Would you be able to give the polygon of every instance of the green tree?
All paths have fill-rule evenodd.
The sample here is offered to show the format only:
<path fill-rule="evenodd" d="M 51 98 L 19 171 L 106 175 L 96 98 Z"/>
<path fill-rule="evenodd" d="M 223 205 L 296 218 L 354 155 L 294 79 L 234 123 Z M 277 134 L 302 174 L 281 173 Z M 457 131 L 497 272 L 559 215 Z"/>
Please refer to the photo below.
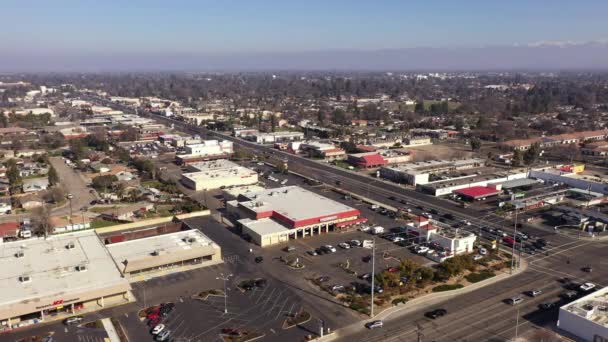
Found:
<path fill-rule="evenodd" d="M 59 177 L 55 168 L 51 165 L 50 167 L 47 175 L 49 183 L 52 186 L 57 185 L 59 182 Z"/>
<path fill-rule="evenodd" d="M 119 179 L 114 175 L 103 175 L 101 176 L 95 177 L 92 181 L 92 185 L 97 191 L 101 192 L 105 192 L 113 186 L 111 185 Z"/>
<path fill-rule="evenodd" d="M 424 113 L 425 111 L 425 107 L 424 102 L 422 99 L 421 101 L 417 101 L 415 104 L 414 111 L 417 113 Z"/>
<path fill-rule="evenodd" d="M 277 118 L 275 114 L 273 112 L 270 116 L 271 131 L 274 132 L 275 132 L 277 124 Z"/>
<path fill-rule="evenodd" d="M 523 158 L 522 154 L 520 150 L 514 150 L 512 159 L 512 163 L 511 163 L 513 167 L 521 167 L 523 164 Z"/>
<path fill-rule="evenodd" d="M 523 160 L 526 165 L 530 165 L 535 163 L 537 160 L 539 156 L 541 151 L 540 146 L 538 143 L 533 143 L 530 148 L 524 152 L 523 156 Z"/>
<path fill-rule="evenodd" d="M 6 175 L 9 181 L 9 191 L 11 195 L 19 191 L 19 190 L 23 184 L 22 178 L 19 172 L 19 170 L 16 164 L 13 159 L 12 158 L 9 162 L 13 161 L 9 166 L 6 172 Z"/>
<path fill-rule="evenodd" d="M 470 145 L 473 151 L 479 151 L 481 148 L 481 144 L 482 146 L 481 140 L 477 138 L 471 138 L 470 141 Z"/>

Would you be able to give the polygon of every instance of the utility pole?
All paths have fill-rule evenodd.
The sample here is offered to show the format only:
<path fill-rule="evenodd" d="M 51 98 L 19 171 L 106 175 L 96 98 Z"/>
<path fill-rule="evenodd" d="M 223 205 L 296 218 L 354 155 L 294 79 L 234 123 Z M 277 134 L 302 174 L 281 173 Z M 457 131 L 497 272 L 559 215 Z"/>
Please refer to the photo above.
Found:
<path fill-rule="evenodd" d="M 516 207 L 515 209 L 514 226 L 513 238 L 512 251 L 511 265 L 510 274 L 512 274 L 515 266 L 515 250 L 517 231 L 517 216 L 518 212 Z"/>
<path fill-rule="evenodd" d="M 416 326 L 417 340 L 418 342 L 422 342 L 422 338 L 423 336 L 421 327 L 419 323 L 417 323 Z"/>
<path fill-rule="evenodd" d="M 372 250 L 372 264 L 371 285 L 371 304 L 370 317 L 373 318 L 374 316 L 374 303 L 375 283 L 375 238 L 373 238 L 372 243 L 373 241 Z"/>
<path fill-rule="evenodd" d="M 227 306 L 227 288 L 226 283 L 229 279 L 229 278 L 233 276 L 232 274 L 227 275 L 229 276 L 224 276 L 223 272 L 222 274 L 221 272 L 220 277 L 216 277 L 217 280 L 223 280 L 224 286 L 224 306 L 225 306 L 224 310 L 224 314 L 226 314 L 228 313 Z"/>
<path fill-rule="evenodd" d="M 70 193 L 66 196 L 69 201 L 70 212 L 70 216 L 69 220 L 70 224 L 73 224 L 72 215 L 73 215 L 72 210 L 72 203 L 73 195 Z"/>

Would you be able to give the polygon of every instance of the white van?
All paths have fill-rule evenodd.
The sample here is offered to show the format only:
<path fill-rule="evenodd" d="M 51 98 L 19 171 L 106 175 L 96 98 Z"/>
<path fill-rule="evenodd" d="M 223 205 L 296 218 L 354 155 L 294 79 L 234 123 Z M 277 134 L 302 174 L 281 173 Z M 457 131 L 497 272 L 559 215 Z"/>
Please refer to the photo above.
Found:
<path fill-rule="evenodd" d="M 23 229 L 19 231 L 19 236 L 22 238 L 31 238 L 32 236 L 31 230 L 25 230 Z"/>
<path fill-rule="evenodd" d="M 379 226 L 372 228 L 372 234 L 376 235 L 384 233 L 384 228 L 380 226 Z"/>

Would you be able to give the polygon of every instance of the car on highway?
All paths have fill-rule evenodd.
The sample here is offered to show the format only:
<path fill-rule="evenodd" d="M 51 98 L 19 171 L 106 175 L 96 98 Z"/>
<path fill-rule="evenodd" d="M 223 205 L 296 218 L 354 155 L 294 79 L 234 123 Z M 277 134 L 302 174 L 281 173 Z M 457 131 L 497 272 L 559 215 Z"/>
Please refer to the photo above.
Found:
<path fill-rule="evenodd" d="M 593 269 L 591 266 L 586 266 L 581 269 L 581 270 L 585 272 L 590 273 L 594 270 Z"/>
<path fill-rule="evenodd" d="M 542 294 L 542 290 L 536 289 L 532 289 L 534 290 L 527 291 L 526 294 L 527 294 L 531 297 L 535 297 L 541 294 Z"/>
<path fill-rule="evenodd" d="M 383 326 L 383 321 L 381 320 L 374 320 L 376 321 L 369 322 L 365 324 L 366 328 L 371 329 L 382 328 Z"/>
<path fill-rule="evenodd" d="M 443 309 L 436 309 L 425 313 L 425 316 L 432 319 L 437 319 L 437 318 L 445 316 L 447 314 L 447 310 Z"/>
<path fill-rule="evenodd" d="M 509 304 L 512 305 L 516 305 L 522 303 L 524 301 L 523 297 L 519 296 L 514 297 L 510 298 L 509 298 L 505 301 Z"/>
<path fill-rule="evenodd" d="M 343 249 L 350 249 L 350 244 L 343 242 L 341 243 L 339 243 L 338 246 Z"/>
<path fill-rule="evenodd" d="M 588 292 L 594 289 L 595 289 L 596 285 L 592 283 L 587 282 L 579 286 L 580 290 L 585 291 L 583 292 Z"/>
<path fill-rule="evenodd" d="M 159 324 L 153 328 L 151 332 L 153 335 L 157 335 L 165 329 L 165 325 L 163 324 Z"/>

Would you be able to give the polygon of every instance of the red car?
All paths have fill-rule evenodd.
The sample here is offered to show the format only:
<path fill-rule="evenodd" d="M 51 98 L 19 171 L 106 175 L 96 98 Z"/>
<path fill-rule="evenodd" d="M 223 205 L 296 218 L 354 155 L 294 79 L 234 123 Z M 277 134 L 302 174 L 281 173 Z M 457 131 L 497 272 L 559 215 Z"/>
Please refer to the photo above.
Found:
<path fill-rule="evenodd" d="M 148 325 L 150 328 L 154 328 L 156 326 L 161 323 L 161 318 L 157 318 L 155 319 L 151 319 L 148 321 Z"/>
<path fill-rule="evenodd" d="M 399 268 L 395 267 L 391 267 L 386 270 L 391 273 L 396 273 L 400 271 Z"/>
<path fill-rule="evenodd" d="M 148 320 L 154 320 L 159 318 L 159 314 L 157 313 L 151 313 L 146 316 Z"/>

